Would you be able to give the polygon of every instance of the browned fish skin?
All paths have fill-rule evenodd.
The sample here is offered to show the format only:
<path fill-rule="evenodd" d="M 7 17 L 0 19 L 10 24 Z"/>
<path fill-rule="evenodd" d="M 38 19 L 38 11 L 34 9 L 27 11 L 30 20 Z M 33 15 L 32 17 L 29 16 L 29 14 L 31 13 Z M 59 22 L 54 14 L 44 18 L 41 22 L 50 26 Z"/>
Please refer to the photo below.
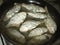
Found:
<path fill-rule="evenodd" d="M 20 45 L 26 45 L 24 44 L 29 45 L 35 45 L 42 44 L 48 41 L 49 41 L 49 38 L 50 40 L 52 36 L 55 32 L 57 28 L 57 26 L 53 19 L 53 17 L 52 19 L 50 15 L 47 15 L 50 13 L 46 14 L 46 12 L 45 8 L 32 4 L 28 4 L 22 3 L 23 4 L 14 3 L 14 6 L 9 10 L 8 11 L 5 16 L 5 17 L 1 19 L 3 19 L 4 27 L 7 29 L 4 29 L 3 33 L 6 34 L 7 38 L 8 36 L 10 40 L 11 38 L 11 41 L 18 43 Z M 7 22 L 6 24 L 4 23 Z"/>

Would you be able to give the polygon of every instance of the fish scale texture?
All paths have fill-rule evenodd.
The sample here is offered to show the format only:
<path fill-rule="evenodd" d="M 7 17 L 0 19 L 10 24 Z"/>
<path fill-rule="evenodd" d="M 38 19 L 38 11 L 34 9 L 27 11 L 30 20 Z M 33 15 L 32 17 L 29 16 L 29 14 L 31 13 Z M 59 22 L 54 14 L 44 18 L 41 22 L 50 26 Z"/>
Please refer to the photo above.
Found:
<path fill-rule="evenodd" d="M 6 34 L 7 37 L 10 37 L 8 38 L 15 42 L 19 44 L 20 45 L 24 45 L 24 44 L 28 45 L 32 45 L 32 44 L 36 45 L 45 43 L 45 42 L 49 41 L 49 40 L 55 32 L 57 27 L 55 22 L 54 21 L 51 17 L 52 16 L 48 15 L 49 14 L 45 12 L 47 12 L 45 8 L 43 7 L 38 6 L 33 4 L 23 4 L 25 3 L 19 4 L 15 3 L 13 7 L 14 8 L 12 8 L 9 10 L 8 11 L 4 17 L 3 19 L 3 23 L 7 22 L 7 24 L 3 26 L 5 27 L 3 28 L 7 28 L 3 30 L 3 33 Z"/>

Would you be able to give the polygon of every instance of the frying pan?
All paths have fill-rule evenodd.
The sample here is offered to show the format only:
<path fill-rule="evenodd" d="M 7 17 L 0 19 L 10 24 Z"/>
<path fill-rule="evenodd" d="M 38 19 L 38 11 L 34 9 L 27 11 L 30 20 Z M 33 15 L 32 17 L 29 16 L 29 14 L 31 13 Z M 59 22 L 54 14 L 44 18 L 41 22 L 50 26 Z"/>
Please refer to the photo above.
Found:
<path fill-rule="evenodd" d="M 13 5 L 15 2 L 20 3 L 27 3 L 31 4 L 32 3 L 43 7 L 46 6 L 47 6 L 48 10 L 51 15 L 52 16 L 53 16 L 55 21 L 57 25 L 57 31 L 56 31 L 54 35 L 53 33 L 53 35 L 49 41 L 41 45 L 52 45 L 60 36 L 59 32 L 60 34 L 60 15 L 54 7 L 48 3 L 42 0 L 7 0 L 7 1 L 3 3 L 0 7 L 0 19 L 3 15 L 3 13 L 4 11 L 12 6 L 13 6 Z M 8 38 L 6 38 L 7 37 L 3 34 L 2 29 L 4 27 L 0 28 L 0 32 L 2 33 L 7 40 L 11 42 Z M 0 27 L 1 27 L 1 26 L 0 25 Z"/>

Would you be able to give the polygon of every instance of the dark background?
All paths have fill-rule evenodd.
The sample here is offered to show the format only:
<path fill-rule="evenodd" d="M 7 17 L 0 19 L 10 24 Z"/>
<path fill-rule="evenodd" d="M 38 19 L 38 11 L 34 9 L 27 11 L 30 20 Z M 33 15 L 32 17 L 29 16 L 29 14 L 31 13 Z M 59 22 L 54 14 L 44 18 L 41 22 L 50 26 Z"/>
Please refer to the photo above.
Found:
<path fill-rule="evenodd" d="M 59 5 L 60 1 L 58 0 L 43 0 L 49 3 L 54 7 L 55 7 L 58 12 L 60 13 L 60 3 Z M 57 39 L 58 40 L 54 42 L 53 45 L 60 45 L 60 37 Z M 0 0 L 0 7 L 2 3 L 8 0 Z"/>

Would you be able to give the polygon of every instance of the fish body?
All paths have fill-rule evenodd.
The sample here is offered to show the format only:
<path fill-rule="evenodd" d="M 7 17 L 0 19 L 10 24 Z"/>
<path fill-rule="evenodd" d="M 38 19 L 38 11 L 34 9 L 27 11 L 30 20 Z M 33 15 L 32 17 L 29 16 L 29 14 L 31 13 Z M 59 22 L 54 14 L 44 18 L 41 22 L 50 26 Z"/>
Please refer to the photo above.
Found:
<path fill-rule="evenodd" d="M 20 28 L 21 33 L 22 32 L 26 32 L 33 29 L 37 27 L 40 23 L 39 21 L 35 21 L 31 20 L 32 21 L 28 21 L 24 22 Z"/>
<path fill-rule="evenodd" d="M 11 28 L 7 30 L 5 30 L 5 34 L 7 34 L 7 35 L 10 39 L 20 43 L 22 44 L 26 43 L 24 42 L 26 41 L 24 36 L 19 32 L 15 29 Z"/>
<path fill-rule="evenodd" d="M 33 17 L 31 18 L 43 19 L 47 18 L 47 15 L 46 14 L 38 13 L 30 13 L 29 11 L 28 16 Z"/>
<path fill-rule="evenodd" d="M 23 7 L 32 12 L 44 12 L 42 13 L 46 12 L 45 9 L 39 6 L 32 4 L 24 4 L 23 2 L 22 7 Z"/>
<path fill-rule="evenodd" d="M 34 44 L 35 45 L 42 44 L 48 41 L 48 40 L 45 35 L 40 35 L 42 36 L 37 36 L 32 38 L 32 39 L 27 43 L 31 45 Z"/>
<path fill-rule="evenodd" d="M 26 13 L 24 12 L 22 12 L 17 14 L 13 17 L 12 17 L 7 25 L 7 27 L 16 26 L 14 27 L 19 27 L 22 22 L 26 19 Z"/>
<path fill-rule="evenodd" d="M 47 28 L 41 27 L 43 28 L 37 28 L 31 31 L 29 35 L 29 37 L 32 37 L 39 36 L 47 32 L 48 31 Z"/>
<path fill-rule="evenodd" d="M 9 10 L 8 11 L 6 14 L 5 18 L 4 16 L 4 21 L 7 21 L 8 20 L 13 16 L 20 11 L 21 7 L 20 5 L 14 5 L 13 8 L 12 8 Z"/>
<path fill-rule="evenodd" d="M 45 21 L 44 19 L 45 23 L 45 24 L 51 34 L 54 34 L 56 30 L 57 29 L 56 24 L 52 18 L 47 18 Z"/>

